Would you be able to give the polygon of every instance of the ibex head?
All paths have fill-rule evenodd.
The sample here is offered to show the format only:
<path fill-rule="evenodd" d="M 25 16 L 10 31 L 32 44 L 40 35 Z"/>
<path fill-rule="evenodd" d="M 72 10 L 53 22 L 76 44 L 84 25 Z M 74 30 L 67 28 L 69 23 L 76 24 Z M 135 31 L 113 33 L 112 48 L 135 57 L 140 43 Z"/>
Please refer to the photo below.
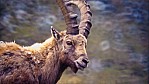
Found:
<path fill-rule="evenodd" d="M 82 70 L 87 67 L 87 65 L 89 62 L 89 60 L 86 52 L 87 38 L 89 34 L 90 29 L 92 25 L 91 23 L 91 19 L 92 13 L 91 13 L 89 5 L 83 0 L 57 0 L 57 2 L 61 9 L 64 16 L 67 27 L 66 29 L 66 33 L 64 34 L 59 33 L 59 32 L 52 28 L 51 28 L 53 36 L 57 39 L 58 45 L 63 47 L 62 48 L 61 50 L 62 52 L 63 53 L 61 58 L 63 59 L 62 62 L 69 67 L 76 73 L 78 70 L 78 69 Z M 76 5 L 80 10 L 81 14 L 81 18 L 79 26 L 77 23 L 76 17 L 77 19 L 77 14 L 74 14 L 73 11 L 72 5 Z"/>

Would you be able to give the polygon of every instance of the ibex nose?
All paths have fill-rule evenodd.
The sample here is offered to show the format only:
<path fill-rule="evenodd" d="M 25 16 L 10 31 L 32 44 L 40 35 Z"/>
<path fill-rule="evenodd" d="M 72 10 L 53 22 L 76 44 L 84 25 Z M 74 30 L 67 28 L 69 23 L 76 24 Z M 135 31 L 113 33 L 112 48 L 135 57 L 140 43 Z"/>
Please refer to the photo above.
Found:
<path fill-rule="evenodd" d="M 82 58 L 82 62 L 87 63 L 85 64 L 89 63 L 89 59 L 88 59 L 86 54 L 82 54 L 79 56 L 83 56 L 80 58 Z"/>
<path fill-rule="evenodd" d="M 87 64 L 88 62 L 89 64 L 89 60 L 87 58 L 83 58 L 82 61 Z"/>

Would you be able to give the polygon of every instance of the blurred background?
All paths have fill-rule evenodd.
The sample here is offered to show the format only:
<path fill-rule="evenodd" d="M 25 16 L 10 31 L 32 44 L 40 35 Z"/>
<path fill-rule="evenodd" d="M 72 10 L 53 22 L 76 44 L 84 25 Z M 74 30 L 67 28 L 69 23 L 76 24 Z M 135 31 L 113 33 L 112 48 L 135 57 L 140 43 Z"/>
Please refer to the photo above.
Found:
<path fill-rule="evenodd" d="M 68 68 L 64 73 L 61 79 L 57 84 L 149 84 L 149 25 L 149 0 L 87 0 L 91 7 L 92 13 L 93 11 L 93 16 L 92 21 L 93 25 L 88 41 L 87 49 L 88 55 L 90 59 L 89 67 L 83 71 L 79 71 L 76 75 Z M 65 30 L 66 27 L 63 16 L 55 1 L 56 0 L 0 0 L 0 41 L 14 41 L 19 44 L 24 46 L 28 46 L 36 42 L 42 42 L 51 36 L 50 31 L 50 26 L 53 25 L 58 31 Z M 76 12 L 80 15 L 78 10 L 76 8 Z"/>

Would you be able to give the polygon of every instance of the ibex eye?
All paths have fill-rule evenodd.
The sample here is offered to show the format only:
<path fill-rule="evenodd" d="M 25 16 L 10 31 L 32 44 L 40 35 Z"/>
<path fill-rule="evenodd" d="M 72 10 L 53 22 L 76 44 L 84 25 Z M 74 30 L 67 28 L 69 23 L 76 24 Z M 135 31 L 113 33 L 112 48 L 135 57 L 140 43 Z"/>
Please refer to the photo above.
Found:
<path fill-rule="evenodd" d="M 66 41 L 67 46 L 68 45 L 72 45 L 73 44 L 72 41 Z"/>

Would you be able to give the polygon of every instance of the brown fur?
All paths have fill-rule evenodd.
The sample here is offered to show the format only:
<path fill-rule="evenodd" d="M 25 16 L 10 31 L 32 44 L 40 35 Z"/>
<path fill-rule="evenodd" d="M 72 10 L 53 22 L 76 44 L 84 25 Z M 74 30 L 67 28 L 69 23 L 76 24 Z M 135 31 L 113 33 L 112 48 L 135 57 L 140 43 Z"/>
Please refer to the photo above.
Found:
<path fill-rule="evenodd" d="M 71 67 L 74 72 L 78 71 L 73 61 L 77 60 L 80 56 L 82 53 L 86 58 L 86 49 L 85 51 L 86 40 L 84 36 L 79 34 L 79 35 L 76 36 L 66 35 L 65 32 L 61 32 L 63 33 L 59 33 L 61 38 L 58 40 L 52 36 L 52 37 L 46 40 L 45 42 L 41 43 L 36 43 L 31 46 L 25 47 L 23 47 L 13 42 L 9 42 L 3 43 L 5 42 L 0 42 L 0 84 L 55 84 L 60 78 L 63 72 L 68 66 Z M 69 40 L 68 39 L 74 42 L 74 47 L 68 50 L 70 51 L 67 50 L 69 46 L 65 44 L 65 40 Z M 74 48 L 78 46 L 78 48 Z M 75 50 L 70 50 L 73 49 Z"/>

